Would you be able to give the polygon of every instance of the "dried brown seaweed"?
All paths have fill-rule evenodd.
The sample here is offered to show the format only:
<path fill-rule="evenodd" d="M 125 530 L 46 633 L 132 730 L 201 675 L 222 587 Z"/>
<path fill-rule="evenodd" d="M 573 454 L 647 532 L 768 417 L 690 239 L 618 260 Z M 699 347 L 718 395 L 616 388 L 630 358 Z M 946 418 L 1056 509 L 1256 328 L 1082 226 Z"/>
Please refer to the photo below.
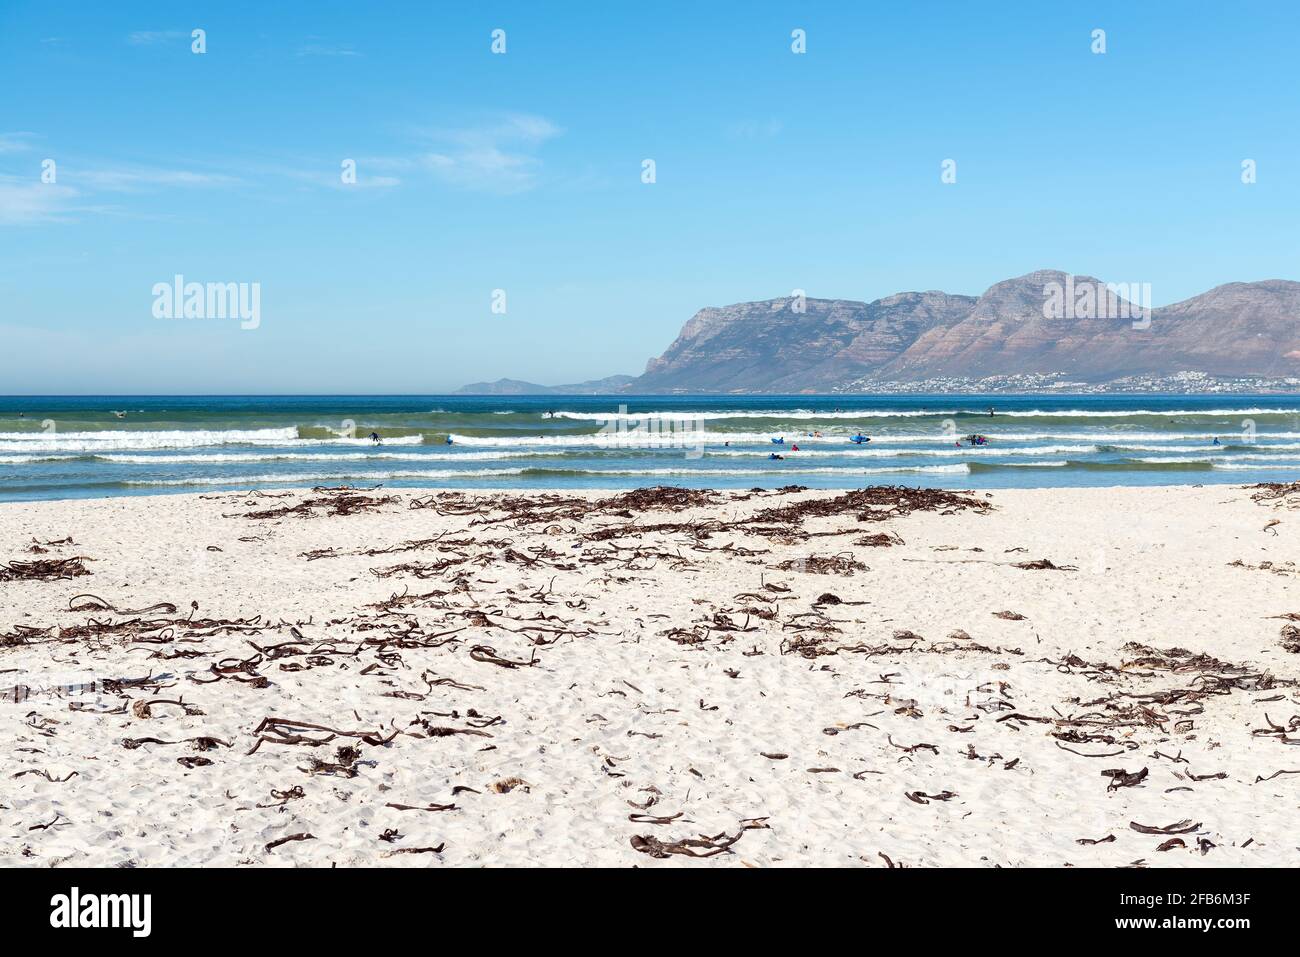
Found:
<path fill-rule="evenodd" d="M 292 516 L 305 518 L 329 516 L 343 516 L 376 511 L 384 505 L 400 503 L 401 499 L 395 495 L 372 496 L 360 494 L 361 491 L 373 491 L 379 487 L 361 490 L 348 486 L 333 487 L 316 487 L 312 489 L 313 495 L 294 504 L 254 510 L 240 514 L 239 517 L 259 520 L 276 519 Z"/>
<path fill-rule="evenodd" d="M 649 835 L 634 835 L 630 840 L 632 847 L 636 850 L 655 858 L 664 859 L 674 855 L 679 855 L 694 858 L 707 858 L 730 852 L 730 848 L 744 835 L 743 829 L 733 836 L 728 835 L 724 832 L 711 836 L 701 835 L 697 838 L 686 838 L 676 841 L 666 842 Z"/>
<path fill-rule="evenodd" d="M 85 565 L 85 561 L 93 560 L 83 556 L 75 556 L 67 558 L 36 559 L 29 561 L 16 561 L 0 564 L 0 582 L 19 581 L 47 581 L 64 580 L 92 574 Z"/>

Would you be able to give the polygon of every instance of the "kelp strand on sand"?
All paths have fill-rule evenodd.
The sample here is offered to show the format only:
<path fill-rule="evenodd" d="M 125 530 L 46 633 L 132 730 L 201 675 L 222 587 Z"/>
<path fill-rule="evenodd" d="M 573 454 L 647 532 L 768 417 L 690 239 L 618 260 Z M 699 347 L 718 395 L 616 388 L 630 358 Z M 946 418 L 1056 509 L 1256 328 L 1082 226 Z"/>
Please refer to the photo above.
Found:
<path fill-rule="evenodd" d="M 29 561 L 16 561 L 0 564 L 0 582 L 27 581 L 48 581 L 65 580 L 92 574 L 84 563 L 90 559 L 83 555 L 66 558 L 37 559 Z"/>
<path fill-rule="evenodd" d="M 401 503 L 401 498 L 396 495 L 375 496 L 360 494 L 364 491 L 376 491 L 380 486 L 362 490 L 350 486 L 318 487 L 312 488 L 313 496 L 304 498 L 294 504 L 254 510 L 235 514 L 239 517 L 257 520 L 278 519 L 292 516 L 304 518 L 340 516 L 374 512 L 386 505 Z"/>

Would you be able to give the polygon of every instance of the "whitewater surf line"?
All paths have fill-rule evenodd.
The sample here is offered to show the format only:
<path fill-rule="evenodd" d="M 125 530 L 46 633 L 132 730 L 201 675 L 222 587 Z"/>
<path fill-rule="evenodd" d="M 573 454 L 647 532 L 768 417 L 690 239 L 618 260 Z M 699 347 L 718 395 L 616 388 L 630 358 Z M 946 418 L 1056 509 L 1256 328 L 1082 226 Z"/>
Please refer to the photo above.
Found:
<path fill-rule="evenodd" d="M 927 396 L 513 397 L 10 397 L 0 400 L 0 498 L 11 500 L 285 485 L 383 484 L 390 487 L 624 488 L 657 484 L 751 488 L 796 484 L 832 489 L 883 483 L 990 489 L 997 488 L 1292 481 L 1300 460 L 1300 403 L 1295 396 L 1149 396 L 1135 397 L 1034 395 L 956 398 Z"/>

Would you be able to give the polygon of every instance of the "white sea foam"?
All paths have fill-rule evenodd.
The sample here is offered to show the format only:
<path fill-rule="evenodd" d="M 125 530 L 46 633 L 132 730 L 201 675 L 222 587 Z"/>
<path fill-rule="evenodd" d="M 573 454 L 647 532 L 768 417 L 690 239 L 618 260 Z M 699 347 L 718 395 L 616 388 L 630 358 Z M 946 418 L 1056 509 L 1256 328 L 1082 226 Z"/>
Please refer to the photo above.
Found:
<path fill-rule="evenodd" d="M 633 421 L 656 422 L 688 422 L 705 420 L 756 419 L 809 420 L 838 419 L 847 420 L 892 417 L 943 417 L 952 413 L 937 411 L 911 410 L 887 411 L 858 410 L 850 411 L 820 411 L 805 409 L 790 410 L 698 411 L 599 412 L 595 413 L 559 411 L 551 418 L 598 422 Z"/>
<path fill-rule="evenodd" d="M 1255 452 L 1247 453 L 1232 453 L 1221 458 L 1233 461 L 1258 461 L 1272 463 L 1278 462 L 1280 456 Z M 1284 456 L 1283 458 L 1288 462 L 1294 462 L 1294 456 Z M 1215 461 L 1221 457 L 1215 456 Z"/>
<path fill-rule="evenodd" d="M 76 454 L 67 454 L 63 455 L 54 454 L 50 455 L 0 455 L 0 466 L 9 465 L 40 463 L 62 461 L 78 458 Z"/>
<path fill-rule="evenodd" d="M 1005 463 L 1000 462 L 988 463 L 974 463 L 985 468 L 995 468 L 999 467 L 1020 469 L 1023 468 L 1052 468 L 1065 467 L 1071 465 L 1068 460 L 1055 460 L 1043 462 L 1027 462 Z"/>
<path fill-rule="evenodd" d="M 698 432 L 643 431 L 634 430 L 621 433 L 591 433 L 572 435 L 504 436 L 467 436 L 454 433 L 450 436 L 455 444 L 464 446 L 501 447 L 544 447 L 551 446 L 565 448 L 597 447 L 620 448 L 671 448 L 695 445 L 717 438 L 717 445 L 730 438 Z M 767 436 L 758 437 L 756 433 L 752 441 L 768 441 Z"/>
<path fill-rule="evenodd" d="M 838 450 L 806 449 L 793 450 L 789 442 L 783 453 L 789 458 L 873 458 L 888 457 L 892 458 L 912 456 L 925 457 L 967 457 L 1033 456 L 1056 454 L 1089 454 L 1097 452 L 1097 445 L 1055 445 L 1015 448 L 988 446 L 950 445 L 937 449 L 932 448 L 922 449 L 909 448 L 867 449 L 852 447 Z M 754 458 L 768 455 L 774 446 L 768 448 L 748 450 L 718 449 L 705 449 L 706 456 Z"/>
<path fill-rule="evenodd" d="M 852 467 L 802 467 L 785 460 L 763 469 L 717 469 L 681 467 L 677 468 L 627 469 L 579 469 L 569 470 L 529 469 L 530 474 L 539 474 L 555 471 L 562 471 L 584 475 L 653 476 L 774 476 L 784 474 L 824 474 L 857 475 L 895 473 L 965 473 L 970 472 L 966 464 L 927 465 L 921 466 L 887 466 L 870 468 Z"/>
<path fill-rule="evenodd" d="M 1217 470 L 1240 470 L 1265 471 L 1270 469 L 1293 470 L 1300 469 L 1300 463 L 1289 464 L 1285 463 L 1268 464 L 1263 466 L 1250 464 L 1227 462 L 1213 462 L 1212 467 Z"/>
<path fill-rule="evenodd" d="M 455 470 L 451 469 L 378 471 L 370 472 L 353 472 L 345 469 L 336 471 L 304 474 L 289 473 L 227 476 L 192 476 L 174 479 L 130 480 L 123 484 L 137 486 L 223 485 L 251 486 L 275 483 L 304 483 L 344 479 L 378 482 L 390 479 L 471 479 L 496 476 L 518 475 L 526 471 L 520 468 L 500 469 Z"/>
<path fill-rule="evenodd" d="M 136 450 L 209 447 L 227 445 L 372 446 L 371 440 L 363 437 L 336 437 L 316 439 L 300 439 L 296 427 L 244 430 L 110 430 L 87 432 L 0 432 L 0 451 L 39 452 L 98 452 L 106 450 Z M 417 445 L 423 442 L 423 435 L 384 438 L 384 445 Z"/>
<path fill-rule="evenodd" d="M 471 436 L 452 433 L 454 444 L 470 447 L 636 448 L 721 447 L 728 441 L 733 445 L 770 445 L 773 438 L 784 438 L 786 447 L 795 444 L 860 449 L 884 445 L 936 443 L 951 446 L 959 436 L 945 431 L 872 434 L 869 443 L 858 444 L 850 442 L 851 432 L 814 436 L 795 430 L 768 432 L 729 432 L 712 430 L 667 431 L 631 429 L 625 432 L 522 436 Z M 1202 448 L 1210 444 L 1208 434 L 1107 431 L 1022 432 L 992 430 L 983 432 L 996 447 L 1001 443 L 1020 443 L 1041 441 L 1078 442 L 1119 445 L 1134 442 L 1200 442 Z M 1300 432 L 1260 432 L 1255 435 L 1259 439 L 1300 439 Z M 1221 441 L 1238 442 L 1236 432 L 1220 433 Z"/>
<path fill-rule="evenodd" d="M 1245 468 L 1263 468 L 1287 466 L 1300 463 L 1295 463 L 1294 458 L 1280 458 L 1272 455 L 1248 454 L 1217 455 L 1205 455 L 1189 457 L 1169 456 L 1140 457 L 1136 461 L 1152 464 L 1160 464 L 1184 462 L 1236 462 L 1255 461 L 1268 463 L 1263 466 L 1241 466 Z"/>
<path fill-rule="evenodd" d="M 1227 408 L 1196 410 L 1118 410 L 1015 410 L 997 411 L 997 417 L 1066 417 L 1089 418 L 1123 418 L 1143 416 L 1167 418 L 1192 416 L 1201 417 L 1284 415 L 1293 415 L 1300 414 L 1300 409 L 1276 409 L 1249 407 L 1247 408 Z"/>
<path fill-rule="evenodd" d="M 501 447 L 624 448 L 688 448 L 704 446 L 723 446 L 725 442 L 769 446 L 773 438 L 785 438 L 785 447 L 795 444 L 828 444 L 850 449 L 863 447 L 849 441 L 850 434 L 810 436 L 792 431 L 767 433 L 745 432 L 629 430 L 621 433 L 592 433 L 561 435 L 517 436 L 479 436 L 451 435 L 455 444 L 466 446 Z M 916 434 L 881 438 L 881 442 L 912 442 L 941 441 L 949 444 L 956 440 L 954 436 L 935 433 L 930 435 Z M 873 437 L 871 445 L 879 441 Z"/>
<path fill-rule="evenodd" d="M 1211 432 L 1191 433 L 1139 432 L 1119 430 L 1080 432 L 1008 432 L 997 430 L 992 430 L 982 433 L 993 439 L 1003 441 L 1036 441 L 1048 439 L 1063 440 L 1086 440 L 1104 444 L 1120 444 L 1132 442 L 1159 442 L 1187 441 L 1203 443 L 1200 447 L 1208 445 L 1216 434 L 1222 442 L 1244 442 L 1244 436 L 1234 430 L 1215 433 Z M 1269 432 L 1260 430 L 1256 432 L 1256 439 L 1300 439 L 1300 432 Z M 873 437 L 873 442 L 883 440 Z"/>
<path fill-rule="evenodd" d="M 151 464 L 163 466 L 175 463 L 240 463 L 270 461 L 297 461 L 359 463 L 370 461 L 391 460 L 445 464 L 468 461 L 478 461 L 564 455 L 562 451 L 529 450 L 509 451 L 462 452 L 451 453 L 431 450 L 427 452 L 312 453 L 282 452 L 252 453 L 162 453 L 150 455 L 108 454 L 94 456 L 99 460 L 127 464 Z M 0 463 L 7 460 L 0 457 Z"/>
<path fill-rule="evenodd" d="M 1196 464 L 1208 464 L 1215 459 L 1211 456 L 1184 457 L 1182 456 L 1156 456 L 1152 457 L 1142 457 L 1131 460 L 1145 464 L 1168 464 L 1173 463 Z"/>
<path fill-rule="evenodd" d="M 1219 446 L 1204 442 L 1197 445 L 1173 445 L 1131 444 L 1114 441 L 1097 443 L 1117 452 L 1155 451 L 1171 453 L 1209 453 L 1225 451 L 1228 445 L 1246 444 L 1230 441 Z M 1251 446 L 1260 449 L 1293 450 L 1300 449 L 1300 444 L 1278 444 L 1268 445 L 1260 443 Z"/>

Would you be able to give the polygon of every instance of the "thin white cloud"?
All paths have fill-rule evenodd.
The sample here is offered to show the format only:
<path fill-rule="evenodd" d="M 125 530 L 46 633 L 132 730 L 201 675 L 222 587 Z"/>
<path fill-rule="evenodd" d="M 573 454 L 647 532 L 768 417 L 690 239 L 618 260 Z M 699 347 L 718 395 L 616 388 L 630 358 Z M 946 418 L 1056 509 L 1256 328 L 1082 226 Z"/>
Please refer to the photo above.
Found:
<path fill-rule="evenodd" d="M 120 168 L 80 168 L 69 163 L 58 166 L 56 183 L 44 183 L 35 175 L 24 177 L 0 174 L 0 225 L 24 225 L 73 221 L 80 214 L 123 214 L 128 212 L 120 207 L 92 202 L 95 193 L 133 193 L 152 189 L 217 187 L 241 183 L 237 177 L 180 170 L 136 167 Z"/>
<path fill-rule="evenodd" d="M 0 133 L 0 154 L 27 151 L 33 148 L 36 134 L 29 132 L 12 132 L 10 133 Z"/>
<path fill-rule="evenodd" d="M 532 188 L 538 183 L 543 162 L 536 154 L 544 143 L 562 134 L 562 129 L 544 117 L 526 114 L 508 114 L 473 127 L 428 130 L 423 134 L 435 144 L 435 149 L 422 155 L 418 161 L 427 170 L 448 183 L 470 189 L 506 193 L 521 192 Z"/>
<path fill-rule="evenodd" d="M 297 52 L 297 56 L 302 57 L 358 57 L 363 55 L 347 46 L 343 46 L 320 43 L 312 43 L 302 46 Z"/>
<path fill-rule="evenodd" d="M 191 39 L 191 33 L 187 31 L 172 31 L 135 31 L 128 35 L 127 42 L 133 45 L 154 45 L 174 42 L 183 39 L 187 41 Z"/>
<path fill-rule="evenodd" d="M 281 166 L 271 171 L 275 175 L 288 177 L 314 186 L 347 190 L 357 189 L 390 188 L 400 185 L 402 179 L 392 175 L 377 175 L 371 170 L 382 169 L 390 172 L 400 168 L 389 159 L 357 159 L 355 182 L 344 182 L 341 167 L 331 167 L 312 160 L 297 168 Z"/>
<path fill-rule="evenodd" d="M 232 185 L 240 182 L 239 178 L 223 174 L 205 173 L 183 170 L 137 167 L 77 169 L 66 167 L 60 174 L 75 182 L 110 191 L 130 191 L 161 187 L 199 187 Z"/>
<path fill-rule="evenodd" d="M 41 183 L 38 179 L 0 175 L 0 225 L 27 225 L 48 222 L 60 222 L 68 220 L 76 210 L 74 203 L 79 195 L 78 191 L 68 186 Z"/>
<path fill-rule="evenodd" d="M 538 151 L 549 141 L 563 134 L 563 129 L 544 117 L 528 114 L 502 114 L 479 124 L 417 131 L 427 148 L 387 157 L 374 156 L 357 159 L 355 183 L 343 182 L 338 160 L 305 157 L 299 167 L 237 164 L 226 172 L 59 160 L 57 185 L 40 183 L 37 179 L 0 174 L 0 225 L 68 222 L 86 214 L 145 215 L 141 211 L 104 201 L 111 194 L 135 194 L 180 189 L 208 190 L 248 186 L 287 177 L 314 188 L 380 190 L 392 189 L 418 176 L 433 177 L 458 188 L 511 195 L 536 187 L 544 167 Z M 0 134 L 0 153 L 33 150 L 36 134 L 15 132 Z"/>

